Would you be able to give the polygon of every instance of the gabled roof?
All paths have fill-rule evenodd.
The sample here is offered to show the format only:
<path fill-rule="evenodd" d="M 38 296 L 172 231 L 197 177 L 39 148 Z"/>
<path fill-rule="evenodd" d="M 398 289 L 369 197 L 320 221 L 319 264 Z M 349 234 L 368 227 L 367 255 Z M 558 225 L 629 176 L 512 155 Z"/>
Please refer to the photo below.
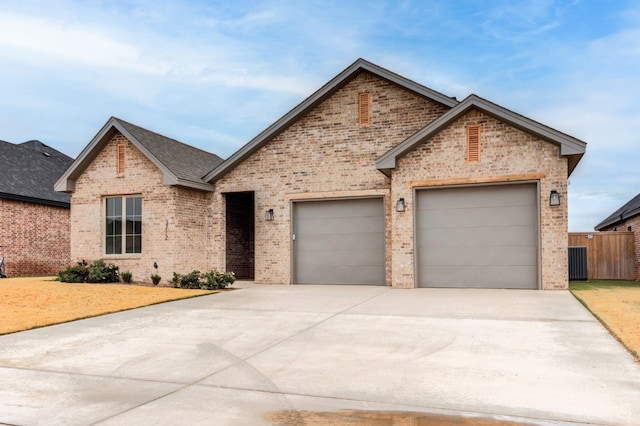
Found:
<path fill-rule="evenodd" d="M 447 107 L 453 107 L 458 104 L 457 100 L 435 91 L 365 60 L 360 58 L 314 93 L 270 126 L 241 148 L 225 161 L 205 176 L 204 180 L 208 182 L 214 182 L 232 170 L 239 164 L 308 112 L 333 94 L 362 72 L 366 71 L 382 79 L 386 80 Z"/>
<path fill-rule="evenodd" d="M 594 228 L 599 231 L 605 228 L 626 220 L 633 217 L 640 215 L 640 193 L 601 222 Z"/>
<path fill-rule="evenodd" d="M 568 174 L 572 172 L 585 152 L 586 143 L 580 140 L 551 128 L 484 99 L 476 95 L 470 95 L 460 103 L 401 143 L 384 154 L 376 161 L 376 166 L 380 171 L 389 176 L 392 169 L 396 168 L 398 160 L 436 134 L 457 119 L 472 109 L 477 109 L 484 113 L 510 125 L 556 145 L 560 147 L 560 155 L 568 157 L 569 161 Z"/>
<path fill-rule="evenodd" d="M 122 134 L 156 166 L 163 172 L 163 184 L 185 186 L 213 192 L 213 186 L 206 183 L 202 178 L 205 174 L 223 162 L 221 158 L 214 154 L 199 149 L 132 124 L 112 116 L 98 133 L 85 148 L 69 168 L 56 183 L 55 190 L 65 192 L 73 192 L 75 188 L 75 181 L 96 157 L 118 131 Z"/>
<path fill-rule="evenodd" d="M 68 208 L 70 204 L 70 196 L 54 191 L 54 184 L 69 166 L 73 162 L 72 158 L 36 140 L 33 140 L 19 144 L 14 144 L 0 140 L 0 168 L 1 172 L 0 185 L 0 198 L 22 201 Z"/>

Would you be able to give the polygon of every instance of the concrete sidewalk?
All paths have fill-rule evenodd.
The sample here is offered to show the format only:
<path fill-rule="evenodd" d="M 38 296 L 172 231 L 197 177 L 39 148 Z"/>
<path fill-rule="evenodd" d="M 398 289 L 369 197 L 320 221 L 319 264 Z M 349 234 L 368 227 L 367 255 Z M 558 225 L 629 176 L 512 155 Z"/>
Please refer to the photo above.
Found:
<path fill-rule="evenodd" d="M 390 412 L 420 412 L 496 418 L 543 424 L 570 422 L 620 425 L 637 424 L 640 414 L 640 366 L 567 291 L 413 289 L 407 290 L 362 286 L 246 286 L 241 290 L 169 303 L 0 337 L 0 424 L 151 424 L 265 424 L 285 412 L 288 420 L 276 424 L 303 424 L 310 412 L 331 412 L 342 409 Z"/>

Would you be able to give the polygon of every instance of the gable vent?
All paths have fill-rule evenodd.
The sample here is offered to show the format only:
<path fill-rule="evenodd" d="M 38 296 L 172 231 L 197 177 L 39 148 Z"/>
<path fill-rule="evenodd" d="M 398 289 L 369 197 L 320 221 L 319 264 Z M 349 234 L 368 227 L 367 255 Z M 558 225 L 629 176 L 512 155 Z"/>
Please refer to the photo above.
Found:
<path fill-rule="evenodd" d="M 123 175 L 125 171 L 125 144 L 118 144 L 117 147 L 117 174 L 119 175 Z"/>
<path fill-rule="evenodd" d="M 480 125 L 468 125 L 467 128 L 467 162 L 480 162 Z"/>
<path fill-rule="evenodd" d="M 371 101 L 370 97 L 370 93 L 359 93 L 359 124 L 365 126 L 370 125 L 370 105 Z"/>

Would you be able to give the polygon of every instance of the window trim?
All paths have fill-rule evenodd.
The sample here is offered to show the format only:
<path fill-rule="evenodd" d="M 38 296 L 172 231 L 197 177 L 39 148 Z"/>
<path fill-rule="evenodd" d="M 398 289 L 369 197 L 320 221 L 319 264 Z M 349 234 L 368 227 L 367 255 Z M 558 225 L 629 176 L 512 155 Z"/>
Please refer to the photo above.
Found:
<path fill-rule="evenodd" d="M 143 210 L 142 206 L 143 202 L 142 196 L 138 194 L 118 196 L 104 196 L 103 209 L 104 214 L 103 219 L 103 251 L 106 256 L 138 256 L 142 254 L 142 245 L 143 231 L 142 227 L 143 217 Z M 120 217 L 120 234 L 108 235 L 108 217 L 109 219 L 108 202 L 111 199 L 117 199 L 121 200 L 120 207 L 120 212 L 119 216 L 110 216 L 115 218 Z M 127 234 L 127 220 L 131 217 L 139 217 L 140 229 L 140 234 Z M 120 237 L 120 252 L 116 253 L 108 253 L 108 244 L 107 242 L 110 237 Z M 139 214 L 135 214 L 135 205 L 133 215 L 127 215 L 127 200 L 140 199 L 140 207 Z M 127 239 L 130 237 L 139 237 L 140 245 L 138 251 L 127 252 Z"/>

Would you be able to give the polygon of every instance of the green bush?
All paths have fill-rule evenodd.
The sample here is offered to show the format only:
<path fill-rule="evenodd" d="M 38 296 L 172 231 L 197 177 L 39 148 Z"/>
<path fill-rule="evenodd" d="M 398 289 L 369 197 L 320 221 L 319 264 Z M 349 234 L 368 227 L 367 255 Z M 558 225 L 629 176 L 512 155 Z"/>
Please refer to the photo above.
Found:
<path fill-rule="evenodd" d="M 128 284 L 132 282 L 132 272 L 128 271 L 123 271 L 120 275 L 123 281 Z"/>
<path fill-rule="evenodd" d="M 182 275 L 174 272 L 173 277 L 171 281 L 174 288 L 195 289 L 202 289 L 207 290 L 222 289 L 227 287 L 235 282 L 235 277 L 232 271 L 224 273 L 214 270 L 204 273 L 200 273 L 197 269 L 188 274 Z"/>
<path fill-rule="evenodd" d="M 57 279 L 62 282 L 77 283 L 81 283 L 85 282 L 90 283 L 110 283 L 119 282 L 119 278 L 118 267 L 112 264 L 107 264 L 102 260 L 96 260 L 90 265 L 86 265 L 86 262 L 80 262 L 75 266 L 71 266 L 64 270 L 58 272 Z"/>
<path fill-rule="evenodd" d="M 161 276 L 158 275 L 158 274 L 155 274 L 151 275 L 151 280 L 154 285 L 158 285 L 159 284 L 161 280 Z"/>
<path fill-rule="evenodd" d="M 202 280 L 200 288 L 208 290 L 219 289 L 223 289 L 227 287 L 235 282 L 235 277 L 233 272 L 229 272 L 223 273 L 216 270 L 212 270 L 212 271 L 202 274 Z"/>

